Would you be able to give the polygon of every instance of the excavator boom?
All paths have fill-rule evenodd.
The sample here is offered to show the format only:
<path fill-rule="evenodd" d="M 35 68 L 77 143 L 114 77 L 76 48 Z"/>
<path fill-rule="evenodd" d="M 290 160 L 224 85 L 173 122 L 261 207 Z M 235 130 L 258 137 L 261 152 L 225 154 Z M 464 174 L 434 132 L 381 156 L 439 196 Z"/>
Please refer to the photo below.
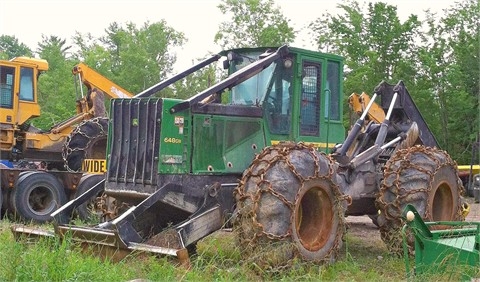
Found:
<path fill-rule="evenodd" d="M 72 70 L 73 75 L 77 76 L 84 85 L 90 90 L 96 88 L 102 91 L 106 94 L 111 98 L 128 98 L 133 97 L 133 94 L 111 81 L 93 69 L 88 66 L 84 63 L 80 63 L 75 66 Z"/>

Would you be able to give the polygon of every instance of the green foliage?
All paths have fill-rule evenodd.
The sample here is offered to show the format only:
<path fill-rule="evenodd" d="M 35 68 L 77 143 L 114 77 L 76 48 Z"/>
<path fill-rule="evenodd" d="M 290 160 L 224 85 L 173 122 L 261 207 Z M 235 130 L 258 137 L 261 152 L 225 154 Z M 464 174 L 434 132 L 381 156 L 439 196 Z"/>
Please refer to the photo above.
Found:
<path fill-rule="evenodd" d="M 411 15 L 404 23 L 400 22 L 395 7 L 381 2 L 369 3 L 367 8 L 362 7 L 355 1 L 347 1 L 346 4 L 338 5 L 344 12 L 338 15 L 325 14 L 314 22 L 310 26 L 315 35 L 319 50 L 324 50 L 344 56 L 347 68 L 345 86 L 346 93 L 370 91 L 382 80 L 390 81 L 395 84 L 397 79 L 405 79 L 404 74 L 410 72 L 414 63 L 411 59 L 411 53 L 415 52 L 414 40 L 418 37 L 420 24 L 416 16 Z"/>
<path fill-rule="evenodd" d="M 72 241 L 68 234 L 63 241 L 53 238 L 28 239 L 24 238 L 14 240 L 9 228 L 10 222 L 6 219 L 0 223 L 0 281 L 127 281 L 135 279 L 144 279 L 148 281 L 299 281 L 405 281 L 407 276 L 404 258 L 391 255 L 381 241 L 378 232 L 373 226 L 362 223 L 351 223 L 352 231 L 347 230 L 339 256 L 334 264 L 319 264 L 294 259 L 284 268 L 264 270 L 243 259 L 242 250 L 237 244 L 233 233 L 226 231 L 218 231 L 199 241 L 197 245 L 197 253 L 191 256 L 189 269 L 180 266 L 175 258 L 154 256 L 144 253 L 132 253 L 120 261 L 113 261 L 109 259 L 100 259 L 97 253 L 90 249 L 84 249 Z M 449 269 L 415 277 L 419 281 L 451 281 L 462 275 L 466 270 L 478 277 L 478 268 L 472 269 L 468 266 L 451 264 Z M 409 269 L 414 269 L 413 258 L 409 262 Z"/>
<path fill-rule="evenodd" d="M 346 67 L 345 90 L 347 94 L 354 92 L 371 91 L 382 79 L 394 84 L 403 79 L 421 113 L 443 149 L 447 150 L 457 162 L 468 163 L 471 156 L 471 146 L 478 134 L 480 121 L 478 108 L 480 55 L 479 39 L 480 6 L 476 0 L 466 0 L 455 4 L 441 17 L 427 13 L 427 18 L 423 23 L 419 21 L 416 15 L 412 14 L 403 22 L 399 20 L 396 7 L 380 2 L 370 3 L 366 6 L 361 6 L 357 1 L 351 0 L 338 6 L 343 10 L 339 15 L 324 14 L 310 25 L 319 49 L 339 54 L 345 57 Z"/>
<path fill-rule="evenodd" d="M 292 43 L 296 37 L 293 29 L 289 24 L 290 20 L 285 17 L 277 6 L 274 6 L 274 0 L 224 0 L 218 6 L 221 12 L 232 17 L 232 19 L 221 23 L 218 31 L 215 36 L 215 42 L 223 48 L 255 47 L 260 46 L 279 46 L 288 43 Z"/>
<path fill-rule="evenodd" d="M 163 20 L 153 23 L 146 23 L 139 28 L 134 24 L 130 22 L 123 26 L 119 23 L 115 22 L 111 23 L 106 30 L 106 35 L 99 38 L 93 38 L 90 34 L 84 35 L 77 33 L 74 37 L 74 41 L 80 50 L 75 56 L 78 61 L 82 61 L 95 69 L 105 76 L 132 93 L 138 93 L 152 86 L 162 80 L 168 77 L 176 60 L 175 48 L 183 45 L 186 40 L 183 33 L 177 31 L 171 27 Z"/>
<path fill-rule="evenodd" d="M 100 40 L 106 45 L 112 59 L 112 72 L 116 77 L 119 85 L 128 85 L 128 89 L 136 93 L 146 89 L 164 79 L 172 72 L 172 67 L 176 60 L 176 55 L 173 51 L 174 47 L 181 46 L 185 40 L 183 33 L 178 32 L 167 25 L 165 21 L 162 21 L 151 24 L 146 23 L 143 27 L 137 28 L 134 24 L 130 23 L 124 28 L 115 23 L 111 24 L 107 30 L 107 35 Z"/>
<path fill-rule="evenodd" d="M 68 238 L 62 241 L 51 238 L 42 238 L 28 243 L 25 238 L 15 241 L 8 227 L 9 223 L 4 221 L 0 233 L 0 258 L 3 262 L 0 266 L 0 280 L 5 281 L 127 281 L 135 279 L 144 279 L 150 281 L 288 281 L 296 280 L 307 281 L 399 281 L 405 279 L 404 259 L 388 256 L 382 244 L 376 244 L 348 235 L 338 261 L 331 265 L 323 265 L 295 260 L 287 267 L 273 271 L 266 271 L 243 261 L 240 248 L 236 244 L 232 233 L 221 231 L 215 233 L 199 242 L 196 255 L 191 256 L 191 268 L 187 269 L 178 265 L 175 259 L 168 257 L 159 257 L 138 253 L 132 253 L 119 262 L 99 259 L 95 254 L 84 252 Z"/>
<path fill-rule="evenodd" d="M 23 43 L 19 43 L 17 38 L 14 36 L 4 35 L 0 35 L 0 59 L 7 60 L 11 59 L 15 57 L 23 56 L 32 57 L 33 55 L 32 51 L 30 49 L 27 45 Z"/>
<path fill-rule="evenodd" d="M 173 97 L 180 99 L 186 99 L 193 96 L 193 95 L 197 94 L 211 86 L 215 84 L 217 80 L 216 73 L 220 73 L 220 71 L 215 69 L 212 65 L 205 68 L 188 76 L 184 79 L 174 84 Z"/>
<path fill-rule="evenodd" d="M 426 13 L 426 18 L 422 23 L 414 13 L 402 22 L 399 18 L 396 7 L 382 2 L 371 2 L 360 5 L 356 0 L 351 0 L 340 3 L 341 14 L 323 14 L 309 26 L 319 50 L 342 55 L 346 60 L 344 87 L 346 97 L 353 92 L 371 92 L 377 84 L 383 80 L 393 83 L 403 79 L 422 114 L 442 147 L 459 163 L 470 163 L 472 145 L 480 131 L 479 103 L 480 83 L 480 35 L 478 25 L 480 21 L 480 6 L 477 0 L 463 0 L 452 4 L 451 8 L 440 15 Z M 90 34 L 75 33 L 73 46 L 67 46 L 66 41 L 54 35 L 42 36 L 35 54 L 49 62 L 50 70 L 41 76 L 39 84 L 39 99 L 42 110 L 42 116 L 31 122 L 46 130 L 56 123 L 72 116 L 75 112 L 75 91 L 71 76 L 71 68 L 81 60 L 122 87 L 133 93 L 138 93 L 171 76 L 176 57 L 175 49 L 182 46 L 187 40 L 183 33 L 176 31 L 163 20 L 138 26 L 132 23 L 121 24 L 114 22 L 107 27 L 103 36 L 96 38 Z M 219 10 L 232 19 L 221 23 L 213 41 L 225 48 L 264 46 L 276 46 L 294 41 L 296 32 L 290 26 L 290 20 L 284 16 L 273 0 L 223 0 L 218 6 Z M 190 76 L 157 94 L 162 97 L 188 98 L 216 82 L 220 76 L 218 70 L 208 68 Z M 32 51 L 14 36 L 0 35 L 0 59 L 10 59 L 16 56 L 33 56 Z M 345 122 L 348 127 L 348 113 Z M 344 109 L 348 109 L 345 101 Z"/>
<path fill-rule="evenodd" d="M 476 139 L 480 128 L 479 105 L 478 100 L 480 93 L 479 81 L 480 77 L 480 46 L 479 42 L 480 34 L 478 27 L 480 20 L 480 6 L 477 1 L 468 0 L 454 4 L 441 19 L 435 14 L 427 14 L 426 23 L 428 27 L 427 36 L 419 50 L 420 65 L 419 80 L 423 89 L 430 91 L 432 100 L 438 105 L 435 115 L 439 123 L 436 134 L 443 148 L 447 150 L 457 162 L 466 164 L 470 162 L 473 143 Z"/>

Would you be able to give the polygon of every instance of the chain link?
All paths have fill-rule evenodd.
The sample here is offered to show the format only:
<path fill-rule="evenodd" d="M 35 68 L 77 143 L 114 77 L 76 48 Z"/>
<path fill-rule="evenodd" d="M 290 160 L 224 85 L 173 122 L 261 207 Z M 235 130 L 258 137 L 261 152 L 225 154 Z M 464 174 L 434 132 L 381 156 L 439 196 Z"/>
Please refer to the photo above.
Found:
<path fill-rule="evenodd" d="M 457 165 L 444 150 L 417 145 L 412 147 L 399 150 L 387 161 L 384 171 L 384 177 L 381 188 L 377 197 L 377 203 L 387 223 L 380 227 L 382 238 L 387 244 L 390 250 L 394 253 L 401 254 L 403 250 L 402 238 L 399 230 L 404 224 L 401 214 L 406 204 L 411 202 L 411 199 L 417 199 L 421 194 L 425 203 L 425 213 L 422 218 L 432 218 L 430 211 L 432 207 L 428 197 L 433 192 L 434 186 L 433 182 L 438 171 L 445 167 L 457 168 Z M 408 185 L 403 185 L 409 180 L 403 177 L 402 172 L 407 170 L 417 170 L 416 175 L 423 175 L 426 180 L 426 185 L 423 187 L 415 187 L 410 190 Z M 463 220 L 462 211 L 462 204 L 460 200 L 455 208 L 457 217 Z M 460 195 L 464 195 L 464 188 L 458 177 L 456 184 L 459 190 Z M 415 164 L 413 155 L 422 155 L 422 162 Z M 395 199 L 391 200 L 387 193 L 394 195 Z M 413 253 L 413 244 L 410 244 L 410 253 Z M 413 237 L 410 235 L 409 243 L 413 243 Z M 425 165 L 428 161 L 429 165 Z"/>
<path fill-rule="evenodd" d="M 70 155 L 74 152 L 81 152 L 82 156 L 86 157 L 88 150 L 93 142 L 95 142 L 97 138 L 107 135 L 108 128 L 104 128 L 104 125 L 101 125 L 108 119 L 100 117 L 96 117 L 91 119 L 83 121 L 76 127 L 74 129 L 67 138 L 63 146 L 62 156 L 66 169 L 71 172 L 78 172 L 71 169 L 68 163 L 68 159 Z M 83 136 L 88 141 L 83 144 L 83 146 L 79 146 L 78 142 L 75 142 L 75 146 L 70 144 L 78 136 Z M 88 132 L 87 130 L 92 127 L 100 129 L 100 130 L 92 132 Z"/>
<path fill-rule="evenodd" d="M 265 198 L 267 194 L 283 204 L 287 208 L 290 213 L 290 226 L 295 222 L 294 213 L 295 207 L 300 204 L 301 199 L 297 191 L 293 202 L 273 187 L 271 182 L 264 177 L 269 169 L 280 162 L 284 163 L 288 169 L 299 183 L 297 190 L 298 192 L 303 187 L 306 181 L 314 179 L 321 179 L 327 181 L 332 189 L 335 200 L 333 204 L 342 232 L 338 232 L 334 245 L 324 257 L 325 262 L 336 256 L 341 245 L 345 231 L 345 223 L 344 214 L 346 203 L 351 203 L 351 198 L 341 192 L 340 187 L 333 181 L 335 174 L 335 161 L 329 156 L 322 152 L 318 152 L 312 145 L 308 145 L 302 142 L 298 143 L 286 142 L 278 145 L 266 148 L 255 157 L 250 167 L 246 169 L 240 182 L 234 191 L 234 195 L 237 201 L 237 205 L 238 215 L 235 221 L 240 225 L 241 218 L 248 218 L 251 222 L 251 227 L 255 232 L 247 234 L 244 233 L 240 235 L 240 243 L 244 246 L 254 246 L 259 243 L 260 238 L 265 238 L 272 241 L 283 241 L 290 242 L 292 239 L 292 231 L 291 227 L 286 230 L 283 234 L 274 234 L 266 229 L 258 219 L 258 215 L 261 208 L 261 199 Z M 308 155 L 313 161 L 313 175 L 308 175 L 302 176 L 290 158 L 291 154 L 294 150 L 301 151 L 306 151 Z M 328 169 L 325 175 L 320 174 L 322 173 L 319 154 L 327 161 Z M 285 264 L 275 266 L 271 269 L 276 271 L 289 264 L 288 260 Z M 293 250 L 296 256 L 302 256 L 294 247 Z"/>

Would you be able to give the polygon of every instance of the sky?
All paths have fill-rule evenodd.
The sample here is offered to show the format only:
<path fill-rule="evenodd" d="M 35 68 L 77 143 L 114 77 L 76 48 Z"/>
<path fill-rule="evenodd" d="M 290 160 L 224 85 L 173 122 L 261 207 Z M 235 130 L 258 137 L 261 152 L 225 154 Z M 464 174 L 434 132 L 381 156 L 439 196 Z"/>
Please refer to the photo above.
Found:
<path fill-rule="evenodd" d="M 217 6 L 222 1 L 218 0 L 85 0 L 0 0 L 0 35 L 6 35 L 15 36 L 20 42 L 25 44 L 35 51 L 38 44 L 42 39 L 42 34 L 46 36 L 54 35 L 67 40 L 67 44 L 71 43 L 71 39 L 77 31 L 82 34 L 90 33 L 95 37 L 105 36 L 105 30 L 111 23 L 116 22 L 120 24 L 131 22 L 140 27 L 147 22 L 153 23 L 163 19 L 171 27 L 180 32 L 184 33 L 188 41 L 183 48 L 177 50 L 177 62 L 176 69 L 180 70 L 191 65 L 193 60 L 203 57 L 210 52 L 220 52 L 220 47 L 214 44 L 213 40 L 221 22 L 229 19 L 221 13 Z M 324 13 L 331 13 L 335 14 L 340 11 L 337 6 L 342 0 L 275 0 L 276 4 L 291 22 L 295 30 L 299 30 L 304 27 Z M 440 14 L 453 4 L 453 0 L 382 0 L 390 5 L 396 6 L 400 20 L 404 20 L 411 14 L 416 14 L 421 17 L 426 9 Z M 312 49 L 311 43 L 306 32 L 300 34 L 293 46 L 303 48 Z M 361 4 L 364 0 L 356 0 Z M 367 2 L 375 2 L 378 0 L 371 0 Z"/>

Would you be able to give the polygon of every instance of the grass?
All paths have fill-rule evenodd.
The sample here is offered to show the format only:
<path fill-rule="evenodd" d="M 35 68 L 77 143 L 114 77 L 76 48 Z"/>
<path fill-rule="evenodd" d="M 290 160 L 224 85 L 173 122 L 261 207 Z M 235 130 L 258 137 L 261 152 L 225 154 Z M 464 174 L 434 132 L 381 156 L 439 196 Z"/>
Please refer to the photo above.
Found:
<path fill-rule="evenodd" d="M 241 250 L 237 247 L 232 232 L 217 232 L 199 242 L 197 246 L 197 254 L 191 258 L 191 268 L 189 269 L 176 265 L 176 261 L 168 257 L 159 257 L 131 254 L 119 262 L 101 259 L 94 255 L 81 252 L 79 248 L 67 240 L 61 241 L 50 238 L 42 238 L 30 244 L 24 240 L 15 241 L 9 228 L 10 222 L 4 221 L 0 225 L 0 281 L 127 281 L 137 279 L 152 281 L 310 281 L 406 281 L 404 259 L 389 255 L 383 244 L 365 241 L 347 234 L 340 256 L 333 265 L 319 265 L 296 260 L 287 268 L 271 272 L 263 270 L 242 259 Z M 448 276 L 431 276 L 421 280 L 448 280 Z"/>

